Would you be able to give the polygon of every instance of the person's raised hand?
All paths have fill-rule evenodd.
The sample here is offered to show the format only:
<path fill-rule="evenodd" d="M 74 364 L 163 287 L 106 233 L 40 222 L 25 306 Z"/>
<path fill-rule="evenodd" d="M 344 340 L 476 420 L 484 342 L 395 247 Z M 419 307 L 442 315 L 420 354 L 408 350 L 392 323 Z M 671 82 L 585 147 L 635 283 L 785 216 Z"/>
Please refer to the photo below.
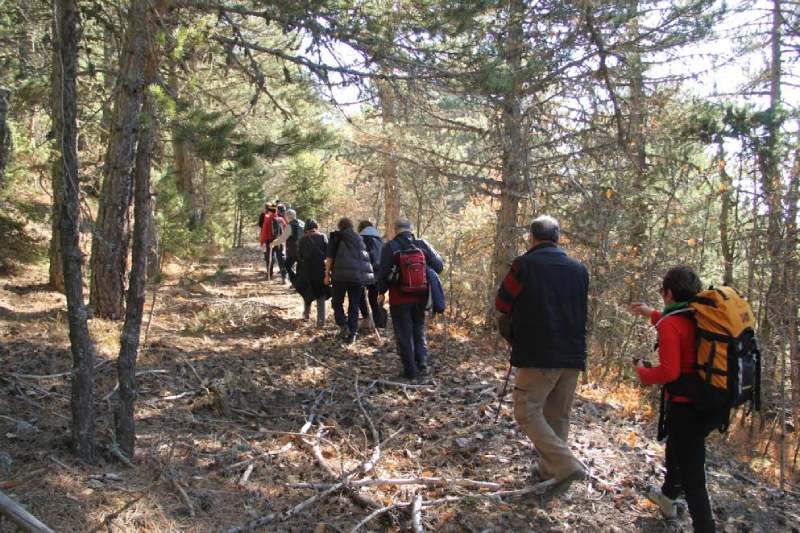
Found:
<path fill-rule="evenodd" d="M 645 317 L 650 317 L 654 309 L 648 305 L 642 302 L 638 302 L 630 304 L 629 310 L 631 313 Z"/>

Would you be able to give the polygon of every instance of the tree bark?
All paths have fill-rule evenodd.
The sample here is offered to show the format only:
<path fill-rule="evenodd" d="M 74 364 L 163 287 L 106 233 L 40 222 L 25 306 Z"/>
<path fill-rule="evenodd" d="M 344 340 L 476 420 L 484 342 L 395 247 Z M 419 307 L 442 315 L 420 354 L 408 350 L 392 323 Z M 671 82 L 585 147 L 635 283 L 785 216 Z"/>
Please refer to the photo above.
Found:
<path fill-rule="evenodd" d="M 500 109 L 503 132 L 502 157 L 502 177 L 503 186 L 500 193 L 500 207 L 498 212 L 492 263 L 492 283 L 488 300 L 492 301 L 494 292 L 499 285 L 518 251 L 518 221 L 519 201 L 524 191 L 527 171 L 527 151 L 522 110 L 523 82 L 521 71 L 524 32 L 523 28 L 525 5 L 522 0 L 512 0 L 509 5 L 506 43 L 503 52 L 504 59 L 512 77 L 511 85 L 506 93 L 502 97 Z"/>
<path fill-rule="evenodd" d="M 785 325 L 785 317 L 787 313 L 783 291 L 785 258 L 783 254 L 784 250 L 784 240 L 782 236 L 782 220 L 783 216 L 782 193 L 783 186 L 780 174 L 780 134 L 781 122 L 779 116 L 779 110 L 781 102 L 781 25 L 782 17 L 780 0 L 774 0 L 771 39 L 770 96 L 769 121 L 766 128 L 767 133 L 764 145 L 757 155 L 760 165 L 763 194 L 767 204 L 767 225 L 766 246 L 769 265 L 769 283 L 765 300 L 765 310 L 761 317 L 760 335 L 767 352 L 777 356 L 764 359 L 764 374 L 766 378 L 767 405 L 769 406 L 769 396 L 776 391 L 774 387 L 779 358 L 785 356 L 783 350 L 785 346 L 782 330 Z"/>
<path fill-rule="evenodd" d="M 81 460 L 91 463 L 95 460 L 94 365 L 95 349 L 88 330 L 86 311 L 84 307 L 82 276 L 83 257 L 79 244 L 79 196 L 77 142 L 77 106 L 76 83 L 78 40 L 76 0 L 57 0 L 55 4 L 54 25 L 55 68 L 59 71 L 59 96 L 56 100 L 55 114 L 59 128 L 55 131 L 60 158 L 59 174 L 62 184 L 59 219 L 61 244 L 64 252 L 64 275 L 68 312 L 69 334 L 73 359 L 71 404 L 72 414 L 72 444 L 75 452 Z"/>
<path fill-rule="evenodd" d="M 631 47 L 627 62 L 629 66 L 628 78 L 630 85 L 630 108 L 629 129 L 626 136 L 624 149 L 628 154 L 633 170 L 633 224 L 631 230 L 629 243 L 630 247 L 629 259 L 631 268 L 629 283 L 629 301 L 638 301 L 647 296 L 644 292 L 646 288 L 645 270 L 643 249 L 647 241 L 647 232 L 650 209 L 647 202 L 648 182 L 645 123 L 647 118 L 646 103 L 641 55 L 639 48 L 638 0 L 634 0 L 630 3 L 631 15 Z"/>
<path fill-rule="evenodd" d="M 147 10 L 144 23 L 148 37 L 145 50 L 144 81 L 144 93 L 134 171 L 134 217 L 132 265 L 127 296 L 125 320 L 120 340 L 120 348 L 117 363 L 119 389 L 115 417 L 116 440 L 122 451 L 129 459 L 133 459 L 135 450 L 135 402 L 137 391 L 135 375 L 146 292 L 147 266 L 150 249 L 151 226 L 153 221 L 150 185 L 151 163 L 156 128 L 155 103 L 147 88 L 157 80 L 158 48 L 152 37 L 158 30 L 157 17 L 165 12 L 166 0 L 159 0 Z"/>
<path fill-rule="evenodd" d="M 54 290 L 65 294 L 64 269 L 64 262 L 60 231 L 60 215 L 62 207 L 63 191 L 61 171 L 62 163 L 60 157 L 60 149 L 57 145 L 55 152 L 59 154 L 52 160 L 51 175 L 51 184 L 53 201 L 51 207 L 51 237 L 49 251 L 49 269 L 48 284 Z M 61 70 L 55 67 L 60 63 L 58 46 L 53 49 L 53 67 L 51 73 L 51 100 L 52 132 L 60 132 L 63 128 L 61 120 Z M 55 142 L 58 143 L 58 136 L 55 134 Z"/>
<path fill-rule="evenodd" d="M 392 142 L 393 128 L 395 121 L 395 97 L 393 87 L 386 81 L 381 80 L 377 82 L 381 107 L 382 125 L 385 146 L 382 166 L 385 210 L 384 215 L 384 232 L 387 239 L 394 238 L 394 223 L 400 215 L 400 200 L 399 183 L 397 171 L 397 161 L 394 151 L 394 143 Z"/>
<path fill-rule="evenodd" d="M 97 316 L 114 319 L 122 318 L 124 311 L 125 281 L 130 234 L 130 209 L 133 191 L 133 170 L 144 90 L 144 54 L 146 39 L 144 23 L 147 2 L 131 2 L 129 10 L 125 41 L 121 56 L 117 88 L 105 161 L 103 184 L 92 246 L 91 303 Z"/>
<path fill-rule="evenodd" d="M 735 241 L 732 240 L 729 233 L 729 223 L 730 213 L 732 206 L 732 181 L 726 170 L 726 164 L 724 148 L 722 141 L 718 145 L 718 163 L 720 174 L 721 204 L 719 227 L 721 252 L 722 254 L 724 271 L 723 278 L 723 285 L 729 286 L 733 286 L 734 282 L 733 271 L 733 264 L 735 257 Z"/>
<path fill-rule="evenodd" d="M 195 155 L 195 149 L 191 140 L 183 138 L 173 134 L 173 162 L 176 178 L 176 188 L 183 198 L 185 207 L 188 211 L 187 227 L 192 231 L 204 227 L 208 202 L 203 171 L 203 162 Z M 171 90 L 176 97 L 182 90 L 175 71 L 175 65 L 173 61 L 169 80 Z"/>
<path fill-rule="evenodd" d="M 10 130 L 7 123 L 8 105 L 8 101 L 11 93 L 7 89 L 0 87 L 0 191 L 3 187 L 5 182 L 5 170 L 10 159 L 11 149 L 11 137 Z"/>

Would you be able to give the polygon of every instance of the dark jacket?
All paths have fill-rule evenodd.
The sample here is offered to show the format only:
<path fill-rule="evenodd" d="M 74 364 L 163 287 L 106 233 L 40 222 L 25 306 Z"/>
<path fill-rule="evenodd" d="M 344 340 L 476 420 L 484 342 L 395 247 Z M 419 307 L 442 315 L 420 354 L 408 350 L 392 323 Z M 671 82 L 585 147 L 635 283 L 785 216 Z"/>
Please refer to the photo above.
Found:
<path fill-rule="evenodd" d="M 299 265 L 295 288 L 307 302 L 322 297 L 330 297 L 330 291 L 328 287 L 324 286 L 324 263 L 327 247 L 327 240 L 324 234 L 317 233 L 310 233 L 303 236 L 298 243 Z"/>
<path fill-rule="evenodd" d="M 443 269 L 443 261 L 433 247 L 424 240 L 415 238 L 412 232 L 406 231 L 400 233 L 393 239 L 385 244 L 381 253 L 380 272 L 378 278 L 379 292 L 383 293 L 389 290 L 389 305 L 398 305 L 412 303 L 424 303 L 428 300 L 426 295 L 407 294 L 403 293 L 395 286 L 390 284 L 390 276 L 393 268 L 397 263 L 395 253 L 408 248 L 413 245 L 423 251 L 426 261 L 426 265 L 437 273 L 441 273 Z"/>
<path fill-rule="evenodd" d="M 366 249 L 369 255 L 371 263 L 373 267 L 373 272 L 377 274 L 380 270 L 380 262 L 382 249 L 384 244 L 382 239 L 376 228 L 373 226 L 367 226 L 360 234 L 365 244 Z"/>
<path fill-rule="evenodd" d="M 286 242 L 286 254 L 287 258 L 295 258 L 299 257 L 299 240 L 303 237 L 304 223 L 297 219 L 295 219 L 288 223 L 288 228 L 286 229 L 290 232 Z"/>
<path fill-rule="evenodd" d="M 496 307 L 499 312 L 511 314 L 512 344 L 511 364 L 517 367 L 552 368 L 571 368 L 585 370 L 586 362 L 586 330 L 588 287 L 589 283 L 588 271 L 583 264 L 567 256 L 563 250 L 552 243 L 542 243 L 514 260 L 511 268 L 498 292 Z"/>
<path fill-rule="evenodd" d="M 331 233 L 328 249 L 327 257 L 333 258 L 331 276 L 333 283 L 353 283 L 363 285 L 372 285 L 376 282 L 369 256 L 362 238 L 351 229 Z"/>
<path fill-rule="evenodd" d="M 427 267 L 427 276 L 429 288 L 428 301 L 426 308 L 428 310 L 435 314 L 440 313 L 444 313 L 446 305 L 445 294 L 439 276 L 431 267 Z"/>

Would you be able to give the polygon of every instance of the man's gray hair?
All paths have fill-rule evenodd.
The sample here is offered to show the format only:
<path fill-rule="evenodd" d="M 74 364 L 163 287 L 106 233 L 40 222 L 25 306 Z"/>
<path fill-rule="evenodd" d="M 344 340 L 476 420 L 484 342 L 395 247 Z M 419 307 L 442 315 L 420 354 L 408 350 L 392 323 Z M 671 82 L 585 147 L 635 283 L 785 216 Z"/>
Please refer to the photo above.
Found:
<path fill-rule="evenodd" d="M 401 217 L 397 219 L 394 224 L 394 227 L 397 232 L 406 231 L 412 231 L 413 227 L 411 222 L 408 218 Z"/>
<path fill-rule="evenodd" d="M 286 213 L 288 219 L 293 220 L 294 220 L 297 218 L 296 211 L 293 209 L 288 209 Z"/>
<path fill-rule="evenodd" d="M 530 232 L 534 238 L 540 241 L 550 241 L 556 243 L 558 242 L 560 234 L 560 229 L 558 221 L 554 218 L 548 215 L 543 215 L 534 219 L 530 227 Z"/>

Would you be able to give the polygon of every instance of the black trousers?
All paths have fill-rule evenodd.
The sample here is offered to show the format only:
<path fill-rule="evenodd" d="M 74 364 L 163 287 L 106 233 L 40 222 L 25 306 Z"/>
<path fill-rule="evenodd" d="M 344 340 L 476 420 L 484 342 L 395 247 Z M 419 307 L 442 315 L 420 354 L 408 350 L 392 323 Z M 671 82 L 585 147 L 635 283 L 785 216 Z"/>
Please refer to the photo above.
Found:
<path fill-rule="evenodd" d="M 370 310 L 371 312 L 375 326 L 379 328 L 385 328 L 387 324 L 387 319 L 388 315 L 386 311 L 378 302 L 379 293 L 377 284 L 367 286 L 364 297 L 363 295 L 359 306 L 362 317 L 367 318 L 369 315 Z"/>
<path fill-rule="evenodd" d="M 715 526 L 706 485 L 705 460 L 705 439 L 708 434 L 709 421 L 690 404 L 669 402 L 666 421 L 667 431 L 666 454 L 666 473 L 662 493 L 673 500 L 684 493 L 695 533 L 714 533 Z"/>
<path fill-rule="evenodd" d="M 353 283 L 343 283 L 334 281 L 332 285 L 332 305 L 334 313 L 335 323 L 339 326 L 347 325 L 350 333 L 356 333 L 358 329 L 359 305 L 363 295 L 363 286 Z M 346 294 L 348 301 L 348 310 L 346 315 L 344 309 L 344 299 Z"/>
<path fill-rule="evenodd" d="M 286 267 L 284 255 L 284 249 L 283 245 L 272 247 L 272 260 L 270 263 L 269 250 L 264 252 L 265 263 L 269 269 L 268 276 L 269 280 L 273 278 L 274 267 L 277 265 L 279 269 L 282 279 L 286 279 Z M 266 245 L 269 246 L 269 240 Z"/>
<path fill-rule="evenodd" d="M 428 359 L 427 344 L 425 334 L 425 304 L 402 304 L 398 305 L 390 305 L 390 309 L 394 331 L 399 353 L 406 378 L 414 378 L 427 369 Z"/>

